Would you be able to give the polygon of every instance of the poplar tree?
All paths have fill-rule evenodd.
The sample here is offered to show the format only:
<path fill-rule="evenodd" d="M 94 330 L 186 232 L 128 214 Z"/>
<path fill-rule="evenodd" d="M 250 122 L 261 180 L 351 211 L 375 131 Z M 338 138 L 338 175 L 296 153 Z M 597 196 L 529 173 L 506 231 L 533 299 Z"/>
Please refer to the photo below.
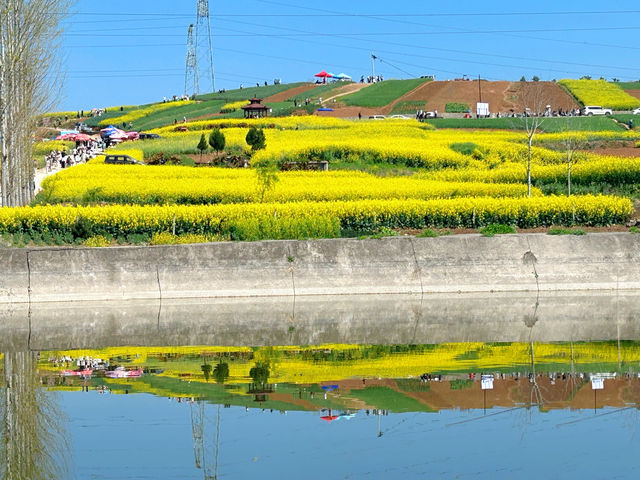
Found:
<path fill-rule="evenodd" d="M 32 153 L 32 138 L 38 115 L 51 109 L 61 86 L 60 59 L 60 47 L 62 31 L 61 22 L 69 12 L 73 0 L 0 0 L 0 206 L 18 206 L 28 204 L 33 198 L 35 191 L 35 174 Z"/>

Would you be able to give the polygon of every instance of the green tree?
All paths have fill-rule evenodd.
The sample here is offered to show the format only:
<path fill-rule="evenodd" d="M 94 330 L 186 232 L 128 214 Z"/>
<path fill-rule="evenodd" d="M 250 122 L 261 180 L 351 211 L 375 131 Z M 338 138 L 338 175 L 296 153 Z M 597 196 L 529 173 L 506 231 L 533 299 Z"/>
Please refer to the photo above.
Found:
<path fill-rule="evenodd" d="M 253 152 L 259 150 L 266 148 L 266 139 L 263 130 L 255 127 L 251 127 L 247 133 L 246 140 L 247 144 L 251 146 Z"/>
<path fill-rule="evenodd" d="M 266 193 L 273 189 L 279 180 L 278 173 L 278 166 L 274 161 L 267 159 L 263 159 L 254 163 L 253 166 L 256 173 L 256 178 L 258 186 L 258 199 L 261 204 L 264 200 Z"/>
<path fill-rule="evenodd" d="M 526 77 L 523 75 L 520 80 L 520 82 L 526 82 Z"/>
<path fill-rule="evenodd" d="M 200 156 L 202 157 L 202 154 L 207 150 L 208 146 L 206 138 L 204 133 L 202 133 L 199 143 L 198 142 L 197 148 L 200 152 Z"/>
<path fill-rule="evenodd" d="M 226 141 L 225 134 L 218 128 L 214 128 L 210 134 L 208 142 L 214 151 L 219 152 L 223 151 L 225 147 Z"/>
<path fill-rule="evenodd" d="M 227 362 L 220 361 L 215 367 L 213 371 L 215 379 L 217 383 L 223 384 L 229 376 L 229 366 Z"/>
<path fill-rule="evenodd" d="M 267 383 L 270 372 L 270 367 L 268 363 L 264 362 L 257 362 L 254 367 L 251 368 L 249 374 L 255 384 L 261 385 L 265 385 Z"/>
<path fill-rule="evenodd" d="M 532 81 L 537 82 L 541 79 L 537 76 L 535 74 L 532 78 Z"/>

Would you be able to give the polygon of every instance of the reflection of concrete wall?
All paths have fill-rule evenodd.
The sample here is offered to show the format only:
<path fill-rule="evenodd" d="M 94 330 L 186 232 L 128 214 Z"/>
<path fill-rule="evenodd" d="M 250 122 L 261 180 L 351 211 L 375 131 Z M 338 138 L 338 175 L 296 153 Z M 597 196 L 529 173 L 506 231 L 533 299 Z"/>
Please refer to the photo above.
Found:
<path fill-rule="evenodd" d="M 377 240 L 346 239 L 241 243 L 225 242 L 217 244 L 96 249 L 33 249 L 0 251 L 0 261 L 4 270 L 0 279 L 0 303 L 94 300 L 312 295 L 445 293 L 452 292 L 535 291 L 539 287 L 542 291 L 640 289 L 640 242 L 632 234 L 590 234 L 585 236 L 509 235 L 487 238 L 475 234 L 435 238 L 393 238 Z"/>
<path fill-rule="evenodd" d="M 460 342 L 465 341 L 528 341 L 531 326 L 532 338 L 537 341 L 640 339 L 640 296 L 634 294 L 576 293 L 568 294 L 548 293 L 540 296 L 536 310 L 536 295 L 532 293 L 332 296 L 276 297 L 209 299 L 201 301 L 175 300 L 90 303 L 45 303 L 32 305 L 30 332 L 28 308 L 0 311 L 0 351 L 26 346 L 36 350 L 76 348 L 94 348 L 125 345 L 226 345 L 248 346 L 338 343 L 375 344 Z"/>

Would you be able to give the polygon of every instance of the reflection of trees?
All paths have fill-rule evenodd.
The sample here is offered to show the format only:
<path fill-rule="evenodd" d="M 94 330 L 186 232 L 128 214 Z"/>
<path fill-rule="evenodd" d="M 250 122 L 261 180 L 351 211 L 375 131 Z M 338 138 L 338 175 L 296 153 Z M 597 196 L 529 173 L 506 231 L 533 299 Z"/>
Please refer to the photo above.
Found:
<path fill-rule="evenodd" d="M 36 353 L 31 352 L 19 352 L 15 353 L 5 353 L 4 360 L 5 367 L 4 372 L 6 387 L 0 390 L 0 418 L 1 422 L 0 465 L 0 480 L 32 480 L 60 478 L 66 475 L 66 457 L 69 455 L 61 413 L 56 403 L 54 394 L 41 387 L 37 367 Z"/>
<path fill-rule="evenodd" d="M 249 374 L 253 381 L 257 385 L 266 385 L 270 374 L 269 368 L 269 364 L 264 362 L 257 362 L 254 367 L 251 368 Z"/>
<path fill-rule="evenodd" d="M 215 367 L 213 371 L 214 377 L 217 383 L 222 384 L 226 381 L 229 376 L 229 366 L 227 362 L 220 361 Z"/>

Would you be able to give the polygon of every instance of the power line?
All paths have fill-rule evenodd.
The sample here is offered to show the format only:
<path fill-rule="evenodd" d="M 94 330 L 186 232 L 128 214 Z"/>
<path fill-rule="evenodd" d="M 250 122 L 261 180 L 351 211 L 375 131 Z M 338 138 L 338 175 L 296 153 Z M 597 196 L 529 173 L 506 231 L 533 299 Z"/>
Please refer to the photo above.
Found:
<path fill-rule="evenodd" d="M 423 50 L 432 50 L 450 53 L 457 53 L 481 56 L 531 61 L 556 64 L 580 66 L 594 68 L 606 68 L 620 70 L 638 71 L 640 69 L 631 67 L 624 67 L 593 64 L 587 64 L 563 61 L 558 61 L 525 57 L 519 57 L 504 55 L 484 53 L 452 49 L 434 47 L 385 41 L 378 41 L 377 43 L 381 44 L 420 49 Z M 305 32 L 302 30 L 289 28 L 287 27 L 274 26 L 234 20 L 223 20 L 229 22 L 252 26 L 257 26 L 281 30 L 287 30 L 295 32 Z M 366 41 L 364 40 L 350 37 L 350 34 L 343 34 L 340 38 L 351 39 L 358 41 Z M 249 33 L 236 30 L 229 30 L 244 33 Z M 321 45 L 327 45 L 324 41 Z M 435 59 L 439 59 L 439 57 L 432 57 Z"/>
<path fill-rule="evenodd" d="M 517 33 L 540 33 L 598 31 L 625 31 L 640 30 L 640 26 L 626 26 L 622 27 L 593 27 L 571 28 L 534 29 L 512 30 L 480 30 L 446 31 L 410 32 L 361 32 L 349 33 L 350 36 L 401 36 L 406 35 L 410 36 L 435 35 L 480 34 Z M 286 34 L 275 34 L 257 33 L 238 34 L 214 34 L 213 37 L 286 37 L 309 36 L 331 37 L 345 35 L 338 32 L 333 33 L 325 32 Z M 64 36 L 117 37 L 121 37 L 121 34 L 113 35 L 106 33 L 85 32 L 81 33 L 68 33 Z M 166 34 L 133 34 L 128 37 L 179 37 L 184 36 L 179 34 L 170 35 Z"/>

